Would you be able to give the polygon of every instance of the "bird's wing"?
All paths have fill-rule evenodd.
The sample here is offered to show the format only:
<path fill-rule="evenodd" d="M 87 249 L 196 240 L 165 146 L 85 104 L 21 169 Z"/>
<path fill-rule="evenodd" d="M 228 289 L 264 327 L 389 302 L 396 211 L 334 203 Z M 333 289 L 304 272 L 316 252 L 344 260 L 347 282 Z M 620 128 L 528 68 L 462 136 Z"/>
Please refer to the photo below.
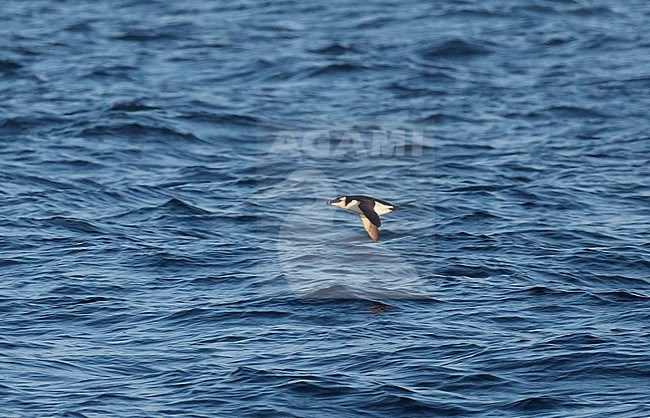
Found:
<path fill-rule="evenodd" d="M 379 216 L 374 210 L 374 202 L 369 200 L 364 200 L 358 205 L 359 209 L 363 212 L 363 215 L 367 218 L 377 227 L 381 227 L 381 221 Z"/>
<path fill-rule="evenodd" d="M 359 217 L 364 228 L 370 237 L 376 243 L 379 239 L 379 229 L 365 216 L 359 213 Z"/>

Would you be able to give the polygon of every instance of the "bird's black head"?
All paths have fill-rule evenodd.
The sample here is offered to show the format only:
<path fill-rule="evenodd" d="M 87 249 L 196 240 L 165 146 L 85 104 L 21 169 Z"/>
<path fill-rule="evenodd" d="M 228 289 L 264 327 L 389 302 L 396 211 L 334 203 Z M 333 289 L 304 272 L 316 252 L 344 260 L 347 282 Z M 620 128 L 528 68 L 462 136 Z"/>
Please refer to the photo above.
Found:
<path fill-rule="evenodd" d="M 341 196 L 334 199 L 327 201 L 327 204 L 330 205 L 341 207 L 345 207 L 347 205 L 348 201 L 348 197 L 344 196 Z"/>

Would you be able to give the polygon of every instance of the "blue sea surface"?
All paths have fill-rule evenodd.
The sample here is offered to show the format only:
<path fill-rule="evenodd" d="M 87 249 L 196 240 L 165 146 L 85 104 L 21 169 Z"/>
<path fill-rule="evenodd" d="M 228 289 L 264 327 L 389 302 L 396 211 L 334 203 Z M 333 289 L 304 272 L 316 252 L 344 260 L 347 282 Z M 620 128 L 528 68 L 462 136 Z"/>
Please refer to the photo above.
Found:
<path fill-rule="evenodd" d="M 311 417 L 509 417 L 650 417 L 650 3 L 644 0 L 533 0 L 229 1 L 114 0 L 105 2 L 3 0 L 0 10 L 0 417 Z M 370 242 L 357 216 L 325 205 L 325 201 L 348 193 L 374 196 L 406 208 L 382 218 L 380 242 Z"/>

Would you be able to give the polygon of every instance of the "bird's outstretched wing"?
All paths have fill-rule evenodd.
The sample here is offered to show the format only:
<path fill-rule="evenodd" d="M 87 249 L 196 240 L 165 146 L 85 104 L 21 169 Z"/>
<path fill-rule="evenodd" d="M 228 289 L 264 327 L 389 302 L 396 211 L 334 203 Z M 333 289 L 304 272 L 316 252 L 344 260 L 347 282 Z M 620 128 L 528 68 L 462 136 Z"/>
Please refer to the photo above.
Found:
<path fill-rule="evenodd" d="M 374 202 L 369 200 L 365 200 L 360 203 L 358 207 L 362 211 L 364 216 L 370 220 L 376 227 L 381 227 L 381 221 L 379 216 L 374 210 Z"/>
<path fill-rule="evenodd" d="M 359 217 L 364 228 L 370 237 L 376 243 L 379 239 L 379 229 L 365 216 L 359 213 Z"/>

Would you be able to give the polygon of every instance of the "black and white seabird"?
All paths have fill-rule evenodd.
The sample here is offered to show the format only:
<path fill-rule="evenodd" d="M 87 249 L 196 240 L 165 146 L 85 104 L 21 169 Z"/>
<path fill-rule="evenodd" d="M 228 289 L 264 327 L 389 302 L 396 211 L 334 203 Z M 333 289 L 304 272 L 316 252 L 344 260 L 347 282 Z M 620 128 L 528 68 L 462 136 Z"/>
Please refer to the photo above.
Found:
<path fill-rule="evenodd" d="M 358 214 L 364 228 L 370 237 L 375 242 L 379 240 L 379 228 L 381 224 L 380 216 L 394 211 L 403 209 L 388 202 L 368 196 L 357 195 L 351 196 L 342 196 L 332 200 L 327 201 L 327 204 L 341 208 Z"/>

